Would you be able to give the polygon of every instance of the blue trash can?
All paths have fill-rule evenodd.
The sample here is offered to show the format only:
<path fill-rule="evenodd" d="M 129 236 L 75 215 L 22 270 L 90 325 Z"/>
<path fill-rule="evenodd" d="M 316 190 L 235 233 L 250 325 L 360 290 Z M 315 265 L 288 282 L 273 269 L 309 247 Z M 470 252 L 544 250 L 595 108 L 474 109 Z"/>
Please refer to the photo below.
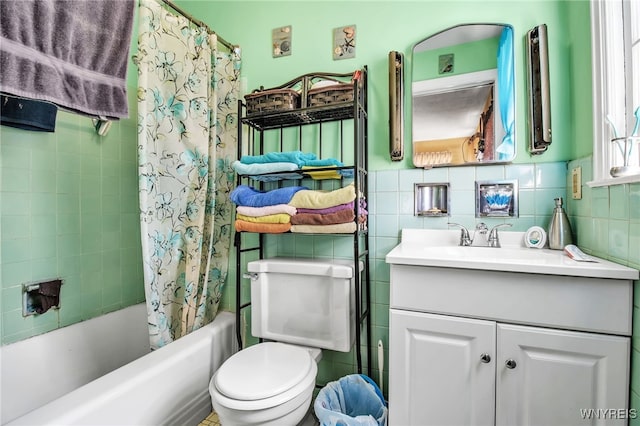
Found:
<path fill-rule="evenodd" d="M 314 403 L 314 411 L 322 426 L 386 426 L 387 422 L 388 410 L 381 391 L 372 379 L 365 375 L 359 374 L 351 374 L 336 381 L 330 382 L 319 391 Z"/>

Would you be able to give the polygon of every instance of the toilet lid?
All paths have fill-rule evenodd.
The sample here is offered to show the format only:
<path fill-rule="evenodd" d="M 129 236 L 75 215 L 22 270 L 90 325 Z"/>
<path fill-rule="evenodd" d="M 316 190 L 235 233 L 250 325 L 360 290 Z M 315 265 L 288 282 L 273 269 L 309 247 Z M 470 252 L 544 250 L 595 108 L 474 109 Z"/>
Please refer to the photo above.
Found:
<path fill-rule="evenodd" d="M 216 387 L 221 393 L 230 398 L 247 401 L 268 398 L 286 391 L 299 383 L 308 373 L 314 361 L 308 351 L 294 346 L 273 342 L 266 342 L 249 347 L 240 351 L 228 359 L 218 370 L 216 376 Z"/>

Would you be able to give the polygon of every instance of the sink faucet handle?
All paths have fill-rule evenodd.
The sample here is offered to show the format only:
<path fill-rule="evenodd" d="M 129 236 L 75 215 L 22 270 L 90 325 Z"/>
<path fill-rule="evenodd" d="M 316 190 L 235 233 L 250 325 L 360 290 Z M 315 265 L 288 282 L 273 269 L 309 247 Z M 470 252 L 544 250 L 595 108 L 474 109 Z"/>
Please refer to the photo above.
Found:
<path fill-rule="evenodd" d="M 510 227 L 513 225 L 509 223 L 502 223 L 504 224 L 499 224 L 494 226 L 490 231 L 488 236 L 487 241 L 489 247 L 494 247 L 499 248 L 500 244 L 498 234 L 498 228 L 503 227 Z"/>
<path fill-rule="evenodd" d="M 460 241 L 459 245 L 462 246 L 469 246 L 472 244 L 472 240 L 466 227 L 460 224 L 456 223 L 450 223 L 447 225 L 452 226 L 458 226 L 461 230 Z"/>

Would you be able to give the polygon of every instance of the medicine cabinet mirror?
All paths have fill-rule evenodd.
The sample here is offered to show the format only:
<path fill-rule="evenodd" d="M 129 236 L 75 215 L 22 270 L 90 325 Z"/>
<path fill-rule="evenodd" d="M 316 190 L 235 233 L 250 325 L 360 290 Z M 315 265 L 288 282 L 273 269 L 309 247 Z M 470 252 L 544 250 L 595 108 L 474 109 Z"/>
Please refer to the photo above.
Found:
<path fill-rule="evenodd" d="M 417 43 L 413 48 L 412 75 L 412 124 L 413 162 L 416 167 L 433 167 L 505 163 L 515 159 L 515 106 L 513 30 L 511 26 L 499 24 L 463 24 L 444 30 Z"/>

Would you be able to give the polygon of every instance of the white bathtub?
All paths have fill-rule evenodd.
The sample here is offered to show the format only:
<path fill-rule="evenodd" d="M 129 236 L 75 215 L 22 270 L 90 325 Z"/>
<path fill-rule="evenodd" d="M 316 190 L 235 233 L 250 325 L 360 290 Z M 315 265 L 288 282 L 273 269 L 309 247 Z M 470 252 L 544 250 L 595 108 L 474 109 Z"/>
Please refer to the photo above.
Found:
<path fill-rule="evenodd" d="M 231 355 L 236 351 L 234 314 L 226 312 L 219 313 L 214 322 L 156 351 L 148 352 L 146 308 L 142 305 L 129 308 L 101 317 L 3 347 L 0 360 L 2 364 L 2 424 L 15 425 L 151 425 L 177 424 L 184 425 L 196 424 L 211 411 L 208 382 L 214 371 Z M 18 349 L 29 349 L 31 354 L 37 353 L 35 369 L 37 373 L 25 376 L 14 372 L 27 371 L 34 360 L 26 351 L 20 359 Z M 71 349 L 67 338 L 48 336 L 59 333 L 73 334 Z M 87 379 L 87 370 L 99 371 L 110 367 L 115 371 L 106 370 Z M 107 318 L 107 325 L 89 324 L 95 321 L 103 322 L 108 316 L 124 318 Z M 68 341 L 61 348 L 51 349 L 62 340 Z M 108 365 L 94 369 L 93 362 Z M 138 323 L 142 315 L 143 337 Z M 22 343 L 30 348 L 12 348 Z M 52 398 L 50 396 L 60 388 L 64 389 Z M 31 342 L 42 338 L 50 340 L 45 342 Z M 69 389 L 72 383 L 76 383 L 76 390 Z M 132 331 L 135 337 L 124 337 Z M 139 349 L 140 344 L 137 340 L 142 340 L 143 350 Z M 77 369 L 81 378 L 75 378 Z"/>

